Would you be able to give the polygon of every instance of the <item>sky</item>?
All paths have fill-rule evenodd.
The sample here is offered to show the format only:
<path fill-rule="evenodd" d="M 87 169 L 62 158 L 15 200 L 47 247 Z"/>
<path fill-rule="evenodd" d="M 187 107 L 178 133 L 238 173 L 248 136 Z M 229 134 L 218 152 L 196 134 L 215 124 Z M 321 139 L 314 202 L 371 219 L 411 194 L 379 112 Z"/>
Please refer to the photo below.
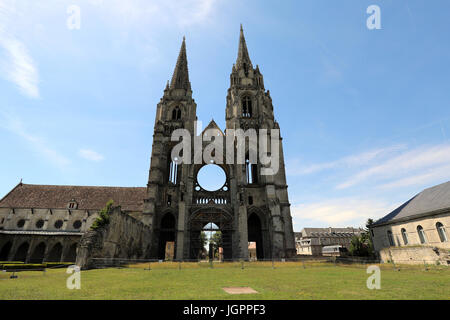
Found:
<path fill-rule="evenodd" d="M 0 198 L 21 181 L 31 184 L 128 186 L 145 186 L 148 178 L 155 111 L 167 81 L 171 78 L 183 36 L 186 40 L 190 77 L 199 120 L 207 123 L 213 118 L 221 128 L 225 128 L 225 106 L 230 72 L 237 55 L 239 24 L 243 25 L 250 57 L 254 65 L 258 65 L 273 100 L 275 117 L 280 125 L 285 155 L 289 196 L 295 232 L 305 227 L 329 227 L 363 226 L 368 218 L 379 219 L 425 188 L 450 180 L 450 38 L 449 1 L 351 0 L 258 1 L 206 0 L 151 1 L 147 0 L 50 0 L 44 1 L 0 0 Z M 380 7 L 381 29 L 368 29 L 366 21 L 371 16 L 366 10 L 372 4 Z M 80 29 L 69 28 L 74 6 L 80 10 Z"/>

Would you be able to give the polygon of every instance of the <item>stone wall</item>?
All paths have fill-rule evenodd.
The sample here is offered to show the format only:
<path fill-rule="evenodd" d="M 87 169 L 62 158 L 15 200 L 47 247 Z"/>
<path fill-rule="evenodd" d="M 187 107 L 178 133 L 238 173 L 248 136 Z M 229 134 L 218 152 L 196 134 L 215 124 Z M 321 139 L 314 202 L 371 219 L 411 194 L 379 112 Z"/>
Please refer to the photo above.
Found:
<path fill-rule="evenodd" d="M 407 247 L 413 245 L 423 245 L 426 247 L 434 247 L 434 246 L 445 249 L 450 249 L 450 241 L 441 242 L 436 226 L 438 222 L 443 224 L 446 229 L 446 235 L 450 238 L 449 230 L 450 222 L 450 212 L 444 213 L 430 216 L 420 217 L 404 221 L 393 221 L 392 223 L 373 227 L 371 229 L 371 233 L 374 245 L 374 249 L 379 252 L 383 249 L 391 246 L 389 242 L 387 233 L 388 231 L 392 232 L 395 247 Z M 418 225 L 422 226 L 425 234 L 426 242 L 425 244 L 421 244 L 417 230 Z M 401 232 L 402 229 L 405 229 L 407 240 L 406 244 Z"/>
<path fill-rule="evenodd" d="M 381 262 L 393 262 L 397 264 L 431 264 L 450 265 L 450 250 L 435 247 L 415 246 L 409 247 L 395 247 L 385 248 L 379 251 Z"/>
<path fill-rule="evenodd" d="M 76 264 L 84 269 L 96 267 L 96 259 L 145 259 L 150 251 L 151 235 L 151 231 L 149 227 L 127 214 L 122 212 L 120 207 L 115 207 L 110 214 L 110 223 L 96 230 L 90 230 L 85 233 L 81 239 L 78 248 Z"/>

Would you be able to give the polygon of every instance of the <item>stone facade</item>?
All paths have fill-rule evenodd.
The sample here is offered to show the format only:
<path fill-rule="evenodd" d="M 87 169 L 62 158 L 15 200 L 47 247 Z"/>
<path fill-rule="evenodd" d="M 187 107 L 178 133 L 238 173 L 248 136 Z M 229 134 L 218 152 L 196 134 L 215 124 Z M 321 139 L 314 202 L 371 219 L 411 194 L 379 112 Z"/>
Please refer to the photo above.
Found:
<path fill-rule="evenodd" d="M 393 261 L 399 263 L 423 263 L 423 261 L 439 261 L 444 256 L 446 251 L 450 250 L 450 244 L 448 231 L 450 224 L 450 181 L 443 184 L 427 189 L 420 193 L 386 216 L 379 220 L 370 227 L 370 230 L 375 250 L 383 261 Z M 436 254 L 436 250 L 444 254 Z"/>
<path fill-rule="evenodd" d="M 146 225 L 127 214 L 122 212 L 120 207 L 116 207 L 110 214 L 110 223 L 96 230 L 90 230 L 83 235 L 79 243 L 76 264 L 84 269 L 95 267 L 99 264 L 104 264 L 104 259 L 129 259 L 133 260 L 138 259 L 145 259 L 149 257 L 149 253 L 151 238 L 150 229 Z"/>
<path fill-rule="evenodd" d="M 359 236 L 364 230 L 360 228 L 355 228 L 351 227 L 345 228 L 330 228 L 305 228 L 300 232 L 295 233 L 297 255 L 304 255 L 321 256 L 323 247 L 335 245 L 340 245 L 344 248 L 349 249 L 351 240 L 354 236 Z"/>
<path fill-rule="evenodd" d="M 104 207 L 109 200 L 113 200 L 116 205 L 122 205 L 122 210 L 131 216 L 138 216 L 142 214 L 143 199 L 145 195 L 145 188 L 95 187 L 73 186 L 54 186 L 32 185 L 20 183 L 4 197 L 0 201 L 0 261 L 20 261 L 37 263 L 50 261 L 55 262 L 75 262 L 77 245 L 84 233 L 88 231 L 98 215 L 98 211 Z"/>
<path fill-rule="evenodd" d="M 209 222 L 215 224 L 222 235 L 223 259 L 249 259 L 248 242 L 256 242 L 256 259 L 287 258 L 295 255 L 294 235 L 286 182 L 282 138 L 275 138 L 278 143 L 277 150 L 272 150 L 270 142 L 267 152 L 278 156 L 279 170 L 270 175 L 260 174 L 267 166 L 251 158 L 252 150 L 245 146 L 245 163 L 237 164 L 237 143 L 233 143 L 234 153 L 233 164 L 223 160 L 214 162 L 222 168 L 226 176 L 225 183 L 216 191 L 205 190 L 197 180 L 198 172 L 206 165 L 201 154 L 192 153 L 192 163 L 200 156 L 200 164 L 177 163 L 177 159 L 172 159 L 171 152 L 177 142 L 171 140 L 173 130 L 182 128 L 188 131 L 192 141 L 200 139 L 200 149 L 207 149 L 209 134 L 224 136 L 227 130 L 247 129 L 280 129 L 274 117 L 274 109 L 270 92 L 265 90 L 263 76 L 257 65 L 254 69 L 249 56 L 243 32 L 241 27 L 239 42 L 238 57 L 232 68 L 225 109 L 226 127 L 225 133 L 212 120 L 202 133 L 196 133 L 197 106 L 193 98 L 188 72 L 185 39 L 183 41 L 171 82 L 167 84 L 156 111 L 150 168 L 147 188 L 60 186 L 48 186 L 19 184 L 0 201 L 0 251 L 2 259 L 10 260 L 16 257 L 23 261 L 46 261 L 52 251 L 52 259 L 74 259 L 73 247 L 80 242 L 80 265 L 86 265 L 89 257 L 99 257 L 103 255 L 110 257 L 144 257 L 154 259 L 171 259 L 186 260 L 199 258 L 204 250 L 199 236 Z M 99 212 L 110 199 L 120 206 L 123 213 L 142 222 L 142 226 L 133 221 L 132 234 L 122 233 L 122 227 L 128 223 L 113 222 L 108 230 L 116 230 L 123 238 L 112 240 L 114 231 L 105 231 L 106 235 L 88 231 Z M 138 246 L 145 252 L 134 252 L 134 248 L 124 249 L 125 244 L 137 241 L 137 231 L 144 233 Z M 215 158 L 226 157 L 225 145 L 223 150 L 214 150 Z M 167 244 L 173 245 L 167 257 Z"/>
<path fill-rule="evenodd" d="M 144 206 L 143 221 L 151 227 L 153 237 L 151 253 L 152 258 L 164 258 L 165 242 L 175 241 L 175 258 L 180 260 L 197 259 L 201 251 L 200 234 L 206 224 L 213 223 L 218 226 L 222 234 L 224 259 L 249 259 L 248 242 L 256 242 L 258 259 L 281 258 L 295 256 L 294 237 L 287 190 L 281 137 L 279 141 L 279 171 L 274 175 L 260 175 L 261 165 L 256 163 L 228 164 L 225 160 L 214 162 L 224 170 L 227 180 L 220 189 L 212 192 L 202 188 L 197 179 L 198 171 L 208 163 L 194 164 L 199 155 L 192 151 L 191 164 L 176 165 L 171 156 L 171 151 L 177 142 L 170 141 L 173 130 L 182 128 L 188 130 L 192 141 L 199 137 L 196 128 L 196 104 L 193 98 L 188 72 L 185 41 L 183 40 L 179 56 L 171 82 L 167 84 L 163 97 L 157 106 L 147 195 Z M 249 57 L 243 31 L 241 27 L 237 60 L 232 69 L 226 103 L 226 129 L 280 129 L 274 118 L 274 109 L 269 91 L 265 91 L 263 77 L 257 65 L 255 69 Z M 213 120 L 202 133 L 203 139 L 203 150 L 206 146 L 205 135 L 211 129 L 214 135 L 225 135 Z"/>

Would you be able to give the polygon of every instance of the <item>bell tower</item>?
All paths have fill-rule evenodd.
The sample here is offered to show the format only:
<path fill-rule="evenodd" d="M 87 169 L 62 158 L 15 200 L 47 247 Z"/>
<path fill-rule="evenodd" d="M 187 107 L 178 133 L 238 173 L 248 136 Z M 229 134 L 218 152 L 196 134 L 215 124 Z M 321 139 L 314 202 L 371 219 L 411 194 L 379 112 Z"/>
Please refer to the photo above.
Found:
<path fill-rule="evenodd" d="M 184 220 L 184 204 L 185 195 L 184 178 L 187 174 L 183 169 L 184 165 L 180 165 L 171 159 L 171 151 L 176 142 L 171 141 L 172 132 L 177 129 L 186 129 L 194 136 L 197 106 L 192 96 L 191 84 L 189 78 L 185 38 L 183 38 L 181 47 L 171 81 L 167 83 L 163 96 L 157 106 L 154 128 L 151 161 L 147 189 L 147 197 L 144 202 L 143 222 L 152 228 L 152 248 L 150 248 L 150 257 L 164 258 L 167 242 L 175 243 L 174 254 L 177 249 L 176 242 L 180 250 L 183 241 L 176 241 L 183 229 L 182 221 Z"/>
<path fill-rule="evenodd" d="M 250 157 L 251 150 L 246 149 L 245 164 L 236 164 L 233 169 L 236 177 L 239 193 L 239 202 L 235 204 L 235 212 L 239 212 L 239 232 L 241 256 L 248 256 L 247 242 L 256 242 L 257 258 L 283 258 L 295 255 L 295 243 L 287 189 L 284 160 L 281 136 L 279 136 L 278 150 L 269 150 L 270 154 L 278 158 L 279 168 L 273 175 L 262 175 L 263 166 L 260 161 L 256 161 Z M 247 130 L 254 129 L 260 135 L 260 129 L 265 129 L 269 132 L 274 129 L 279 131 L 279 126 L 274 117 L 274 110 L 270 93 L 264 86 L 264 79 L 258 65 L 254 68 L 249 55 L 243 30 L 241 24 L 237 59 L 232 69 L 227 97 L 226 116 L 226 128 Z"/>

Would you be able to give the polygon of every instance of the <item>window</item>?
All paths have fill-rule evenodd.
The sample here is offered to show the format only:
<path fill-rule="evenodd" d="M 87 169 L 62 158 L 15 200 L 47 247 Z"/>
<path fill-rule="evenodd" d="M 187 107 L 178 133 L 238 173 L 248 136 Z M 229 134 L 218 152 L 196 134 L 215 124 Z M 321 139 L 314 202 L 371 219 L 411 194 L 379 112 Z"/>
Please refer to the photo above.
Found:
<path fill-rule="evenodd" d="M 17 223 L 17 227 L 19 228 L 23 228 L 25 224 L 25 220 L 24 219 L 20 219 Z"/>
<path fill-rule="evenodd" d="M 387 233 L 388 238 L 389 242 L 390 247 L 391 246 L 395 246 L 394 240 L 393 238 L 392 231 L 388 230 Z"/>
<path fill-rule="evenodd" d="M 82 225 L 82 222 L 80 220 L 76 220 L 73 224 L 73 228 L 76 229 L 80 229 Z"/>
<path fill-rule="evenodd" d="M 169 177 L 168 181 L 173 184 L 177 184 L 178 180 L 178 165 L 175 158 L 175 161 L 170 161 L 169 166 Z"/>
<path fill-rule="evenodd" d="M 439 236 L 441 242 L 445 242 L 448 241 L 448 240 L 445 229 L 442 223 L 438 222 L 437 224 L 436 222 L 436 228 L 438 232 Z"/>
<path fill-rule="evenodd" d="M 257 164 L 255 164 L 251 163 L 247 153 L 245 165 L 246 165 L 246 172 L 247 184 L 253 184 L 258 182 L 257 175 L 258 173 L 257 168 Z"/>
<path fill-rule="evenodd" d="M 167 205 L 170 206 L 171 206 L 172 201 L 172 197 L 169 193 L 169 195 L 167 195 Z"/>
<path fill-rule="evenodd" d="M 403 228 L 402 227 L 401 232 L 404 244 L 407 245 L 408 243 L 408 237 L 405 229 Z"/>
<path fill-rule="evenodd" d="M 36 224 L 36 228 L 40 229 L 42 228 L 44 224 L 44 220 L 41 219 L 37 221 Z"/>
<path fill-rule="evenodd" d="M 426 239 L 425 233 L 423 227 L 419 225 L 417 228 L 418 236 L 419 234 L 419 239 L 421 244 L 425 244 L 427 242 Z"/>
<path fill-rule="evenodd" d="M 54 223 L 54 227 L 57 229 L 59 229 L 63 226 L 63 222 L 62 220 L 58 220 Z"/>
<path fill-rule="evenodd" d="M 249 96 L 245 96 L 242 100 L 242 116 L 248 118 L 252 117 L 252 102 L 250 97 Z"/>
<path fill-rule="evenodd" d="M 254 197 L 250 196 L 248 198 L 248 203 L 249 205 L 253 205 L 253 198 Z"/>
<path fill-rule="evenodd" d="M 179 107 L 178 106 L 176 107 L 172 110 L 172 120 L 180 120 L 181 118 L 181 111 Z"/>

